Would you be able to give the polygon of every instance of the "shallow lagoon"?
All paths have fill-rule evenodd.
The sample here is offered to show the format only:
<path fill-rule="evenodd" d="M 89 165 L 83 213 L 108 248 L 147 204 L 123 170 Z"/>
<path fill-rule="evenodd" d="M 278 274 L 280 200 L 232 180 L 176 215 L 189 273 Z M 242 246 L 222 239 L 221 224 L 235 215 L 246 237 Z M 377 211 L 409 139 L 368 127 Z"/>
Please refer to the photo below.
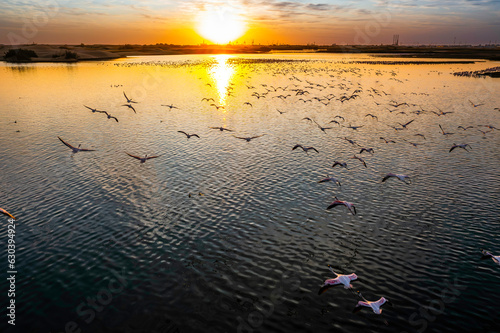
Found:
<path fill-rule="evenodd" d="M 221 332 L 273 331 L 418 332 L 495 331 L 499 313 L 490 300 L 500 297 L 495 287 L 500 283 L 500 267 L 489 260 L 480 260 L 481 247 L 500 254 L 499 132 L 478 125 L 500 126 L 499 79 L 455 77 L 451 73 L 499 66 L 494 61 L 471 64 L 366 64 L 367 61 L 395 61 L 366 55 L 270 54 L 237 56 L 166 56 L 129 58 L 106 62 L 16 65 L 0 63 L 3 130 L 0 134 L 0 206 L 17 215 L 17 324 L 34 332 L 63 331 L 68 323 L 86 332 L 200 331 Z M 360 279 L 351 283 L 370 301 L 383 296 L 390 300 L 379 317 L 368 309 L 352 314 L 359 297 L 339 286 L 317 296 L 324 279 L 335 278 L 326 265 L 330 265 L 339 273 L 356 273 Z M 336 197 L 355 203 L 358 214 L 352 216 L 345 207 L 325 209 Z M 411 176 L 411 186 L 394 179 L 380 183 L 388 171 Z M 95 151 L 72 154 L 57 138 Z M 342 186 L 316 183 L 328 174 L 338 177 Z M 110 112 L 119 122 L 85 109 L 84 105 Z M 161 155 L 142 164 L 126 155 Z M 315 147 L 320 153 L 291 150 L 296 143 Z M 345 136 L 376 153 L 359 155 L 360 148 L 345 141 Z M 124 106 L 124 91 L 135 101 L 136 113 Z M 453 144 L 469 143 L 473 149 L 448 151 Z M 330 168 L 335 160 L 347 162 L 348 168 Z M 359 96 L 341 103 L 341 96 L 351 96 L 356 89 Z M 355 154 L 365 159 L 367 168 L 351 157 Z M 312 118 L 323 127 L 334 127 L 324 131 L 304 117 Z M 408 122 L 414 120 L 405 131 L 392 129 Z M 249 142 L 234 138 L 264 135 Z M 7 228 L 1 229 L 0 238 L 5 245 Z M 179 130 L 200 135 L 187 139 Z M 443 136 L 438 125 L 455 134 Z M 220 125 L 235 132 L 212 130 Z M 387 145 L 380 137 L 396 141 Z"/>

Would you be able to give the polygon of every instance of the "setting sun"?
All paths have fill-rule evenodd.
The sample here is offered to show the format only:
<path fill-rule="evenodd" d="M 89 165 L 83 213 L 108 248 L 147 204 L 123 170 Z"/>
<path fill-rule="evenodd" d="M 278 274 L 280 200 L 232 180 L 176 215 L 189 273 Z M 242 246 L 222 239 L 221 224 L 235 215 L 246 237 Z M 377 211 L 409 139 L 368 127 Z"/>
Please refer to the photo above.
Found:
<path fill-rule="evenodd" d="M 226 44 L 240 37 L 244 34 L 246 28 L 244 22 L 240 16 L 230 9 L 214 9 L 216 10 L 207 11 L 201 14 L 199 18 L 198 33 L 205 38 L 215 43 L 222 44 Z"/>

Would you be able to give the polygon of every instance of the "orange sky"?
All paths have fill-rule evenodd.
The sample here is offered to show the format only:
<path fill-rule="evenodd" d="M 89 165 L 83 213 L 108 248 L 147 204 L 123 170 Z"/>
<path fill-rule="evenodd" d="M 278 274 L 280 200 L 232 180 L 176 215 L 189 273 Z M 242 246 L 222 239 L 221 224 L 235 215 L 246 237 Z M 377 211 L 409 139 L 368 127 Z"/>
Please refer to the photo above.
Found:
<path fill-rule="evenodd" d="M 212 0 L 206 1 L 194 0 L 182 1 L 178 0 L 162 1 L 137 0 L 93 1 L 44 0 L 29 2 L 8 1 L 0 3 L 0 43 L 7 44 L 29 43 L 110 44 L 148 44 L 161 43 L 184 44 L 198 44 L 204 41 L 209 42 L 198 28 L 201 16 L 209 12 L 216 16 L 211 22 L 221 23 L 221 12 L 228 17 L 236 17 L 246 25 L 246 32 L 235 40 L 240 43 L 270 44 L 275 43 L 302 44 L 310 43 L 323 44 L 390 44 L 394 34 L 399 34 L 402 44 L 442 44 L 465 43 L 474 44 L 496 42 L 500 43 L 500 2 L 488 0 L 465 0 L 451 1 L 407 0 L 391 1 L 377 0 L 312 2 L 307 0 L 287 1 L 271 1 L 243 0 L 230 1 Z M 213 27 L 213 31 L 229 31 L 235 28 L 220 27 Z"/>

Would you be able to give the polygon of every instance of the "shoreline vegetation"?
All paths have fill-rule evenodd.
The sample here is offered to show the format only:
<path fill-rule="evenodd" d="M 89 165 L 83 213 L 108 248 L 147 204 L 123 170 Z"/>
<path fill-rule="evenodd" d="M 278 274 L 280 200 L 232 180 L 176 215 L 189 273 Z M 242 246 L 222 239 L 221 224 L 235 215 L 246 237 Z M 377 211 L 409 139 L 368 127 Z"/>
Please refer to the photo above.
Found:
<path fill-rule="evenodd" d="M 213 54 L 258 54 L 291 52 L 352 54 L 356 53 L 373 54 L 379 57 L 417 58 L 493 60 L 500 61 L 500 46 L 404 46 L 382 45 L 332 45 L 328 46 L 310 45 L 207 45 L 174 45 L 170 44 L 136 45 L 127 44 L 123 45 L 59 45 L 33 44 L 12 46 L 0 44 L 0 52 L 1 60 L 12 63 L 59 62 L 98 61 L 116 59 L 131 56 L 162 55 Z"/>

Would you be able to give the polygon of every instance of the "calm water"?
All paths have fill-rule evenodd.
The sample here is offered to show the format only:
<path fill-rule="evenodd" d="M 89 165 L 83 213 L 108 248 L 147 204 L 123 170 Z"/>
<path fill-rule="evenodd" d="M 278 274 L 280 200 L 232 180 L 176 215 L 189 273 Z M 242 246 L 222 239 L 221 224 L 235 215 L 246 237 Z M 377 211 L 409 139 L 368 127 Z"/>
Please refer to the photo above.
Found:
<path fill-rule="evenodd" d="M 499 254 L 500 212 L 500 132 L 478 125 L 500 126 L 500 80 L 454 77 L 452 72 L 493 67 L 499 63 L 408 65 L 368 64 L 359 61 L 393 61 L 364 55 L 265 55 L 243 56 L 181 56 L 141 57 L 100 63 L 11 65 L 0 63 L 0 124 L 0 205 L 17 217 L 16 329 L 7 332 L 197 332 L 472 332 L 494 332 L 499 330 L 498 306 L 491 300 L 499 300 L 500 267 L 491 260 L 480 260 L 481 247 Z M 356 273 L 360 279 L 351 283 L 370 301 L 384 296 L 391 301 L 378 316 L 367 308 L 353 314 L 359 296 L 339 286 L 317 295 L 325 279 L 334 277 L 327 265 L 344 274 Z M 335 197 L 355 203 L 358 214 L 352 216 L 344 206 L 325 210 Z M 380 183 L 386 172 L 410 175 L 411 186 L 395 179 Z M 56 138 L 97 151 L 73 154 Z M 162 156 L 142 164 L 125 154 Z M 375 150 L 374 154 L 361 153 L 343 137 Z M 328 174 L 338 177 L 342 186 L 317 182 Z M 119 122 L 86 109 L 84 105 L 110 112 Z M 291 150 L 295 144 L 315 147 L 320 153 Z M 123 92 L 135 101 L 136 113 L 126 107 Z M 471 145 L 469 152 L 459 148 L 448 152 L 453 143 Z M 6 248 L 7 227 L 0 229 L 1 246 Z M 331 168 L 334 161 L 346 161 L 349 169 Z M 351 96 L 355 90 L 357 97 L 341 103 L 341 95 Z M 7 262 L 4 254 L 1 271 L 5 281 Z M 234 138 L 264 135 L 249 142 Z M 330 129 L 322 131 L 305 116 Z M 405 130 L 392 129 L 408 122 L 415 119 Z M 179 130 L 200 135 L 187 139 Z M 363 156 L 368 168 L 351 156 Z M 455 134 L 443 136 L 438 125 Z M 235 132 L 212 130 L 220 125 Z M 2 310 L 7 307 L 7 297 L 2 297 Z M 1 293 L 7 295 L 7 284 L 3 282 Z M 7 327 L 4 309 L 1 325 Z M 464 131 L 457 126 L 475 127 Z M 385 143 L 380 137 L 397 142 Z"/>

